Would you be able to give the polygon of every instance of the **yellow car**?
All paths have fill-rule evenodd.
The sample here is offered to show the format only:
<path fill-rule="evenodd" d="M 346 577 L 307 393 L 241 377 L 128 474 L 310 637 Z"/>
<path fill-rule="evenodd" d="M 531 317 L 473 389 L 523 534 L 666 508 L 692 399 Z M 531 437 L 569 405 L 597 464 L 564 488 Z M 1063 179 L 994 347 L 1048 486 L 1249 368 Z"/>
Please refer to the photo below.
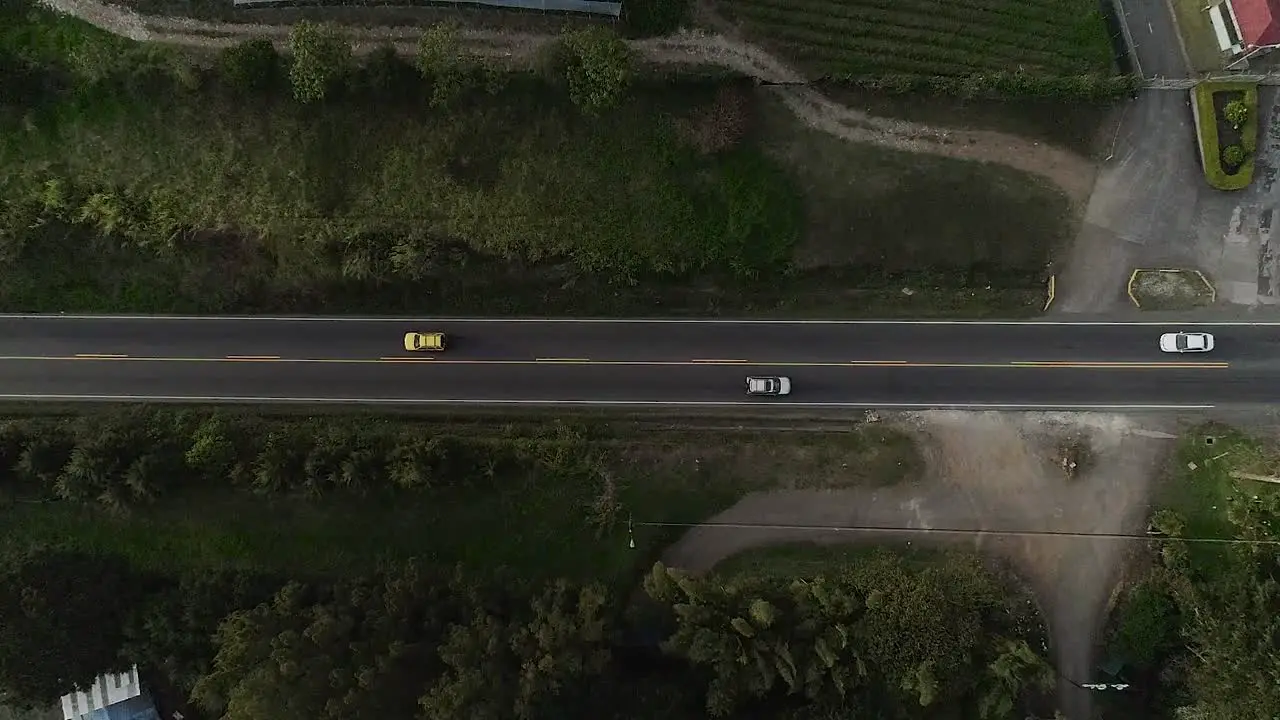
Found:
<path fill-rule="evenodd" d="M 443 351 L 446 346 L 446 337 L 444 333 L 440 332 L 422 333 L 411 332 L 404 335 L 404 347 L 406 351 Z"/>

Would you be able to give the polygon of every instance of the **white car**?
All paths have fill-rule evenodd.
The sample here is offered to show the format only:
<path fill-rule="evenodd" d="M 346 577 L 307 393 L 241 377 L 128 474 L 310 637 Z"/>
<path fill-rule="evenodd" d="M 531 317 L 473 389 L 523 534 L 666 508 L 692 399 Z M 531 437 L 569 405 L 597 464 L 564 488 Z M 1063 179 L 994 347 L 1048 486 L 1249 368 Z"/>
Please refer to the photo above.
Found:
<path fill-rule="evenodd" d="M 1210 352 L 1214 347 L 1214 339 L 1212 334 L 1195 332 L 1164 333 L 1160 339 L 1160 348 L 1164 353 Z"/>
<path fill-rule="evenodd" d="M 789 378 L 777 376 L 753 377 L 748 376 L 746 380 L 746 391 L 748 395 L 759 396 L 785 396 L 791 392 L 791 382 Z"/>

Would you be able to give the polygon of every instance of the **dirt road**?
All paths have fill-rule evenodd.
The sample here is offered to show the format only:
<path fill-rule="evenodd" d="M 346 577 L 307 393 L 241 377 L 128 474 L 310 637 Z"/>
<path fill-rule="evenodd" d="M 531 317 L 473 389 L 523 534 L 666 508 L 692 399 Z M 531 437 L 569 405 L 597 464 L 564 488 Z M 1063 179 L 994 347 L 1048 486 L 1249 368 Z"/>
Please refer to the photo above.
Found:
<path fill-rule="evenodd" d="M 947 529 L 1017 532 L 1116 533 L 1141 531 L 1148 508 L 1152 466 L 1172 447 L 1167 428 L 1137 425 L 1131 418 L 1109 415 L 925 412 L 899 419 L 921 437 L 929 467 L 925 481 L 901 486 L 830 491 L 790 491 L 753 494 L 714 518 L 711 522 L 761 524 L 767 527 L 740 529 L 702 527 L 691 530 L 666 552 L 663 562 L 695 572 L 706 571 L 726 557 L 751 548 L 786 542 L 883 542 L 888 538 L 916 542 L 965 543 L 1013 562 L 1035 590 L 1050 626 L 1055 664 L 1060 673 L 1060 705 L 1070 720 L 1091 720 L 1092 695 L 1077 686 L 1093 679 L 1093 639 L 1104 621 L 1103 613 L 1118 576 L 1128 541 L 1073 536 L 966 536 L 892 532 L 813 531 L 793 526 Z M 1069 438 L 1082 441 L 1093 450 L 1088 469 L 1071 480 L 1052 460 L 1060 444 Z"/>

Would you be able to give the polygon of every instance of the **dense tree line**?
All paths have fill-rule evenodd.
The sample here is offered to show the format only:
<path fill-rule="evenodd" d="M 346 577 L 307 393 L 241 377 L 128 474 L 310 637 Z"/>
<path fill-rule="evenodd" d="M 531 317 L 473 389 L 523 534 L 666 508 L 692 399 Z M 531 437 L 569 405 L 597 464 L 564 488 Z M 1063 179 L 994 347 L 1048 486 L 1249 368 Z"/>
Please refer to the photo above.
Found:
<path fill-rule="evenodd" d="M 812 718 L 831 717 L 1022 719 L 1053 680 L 1037 644 L 1038 630 L 1018 636 L 1033 621 L 976 562 L 954 557 L 955 569 L 920 570 L 887 553 L 841 574 L 790 580 L 738 576 L 691 578 L 657 565 L 645 582 L 646 608 L 623 617 L 617 599 L 601 585 L 560 580 L 535 585 L 504 574 L 481 577 L 405 564 L 353 579 L 267 578 L 238 573 L 175 579 L 142 576 L 108 559 L 49 547 L 6 559 L 0 579 L 0 689 L 11 700 L 43 703 L 101 673 L 138 663 L 149 673 L 162 673 L 210 717 L 246 720 L 276 719 L 415 718 L 422 720 L 550 720 L 569 717 L 663 718 Z"/>
<path fill-rule="evenodd" d="M 15 418 L 0 423 L 0 493 L 31 499 L 49 498 L 97 505 L 121 512 L 186 486 L 225 487 L 262 494 L 292 493 L 313 496 L 331 492 L 366 494 L 399 491 L 438 491 L 482 489 L 499 477 L 506 482 L 548 474 L 581 479 L 585 484 L 601 481 L 601 458 L 576 429 L 556 424 L 529 436 L 472 436 L 464 432 L 428 435 L 420 423 L 347 419 L 264 418 L 216 412 L 132 409 L 67 419 Z M 616 508 L 602 507 L 593 521 L 607 524 Z"/>

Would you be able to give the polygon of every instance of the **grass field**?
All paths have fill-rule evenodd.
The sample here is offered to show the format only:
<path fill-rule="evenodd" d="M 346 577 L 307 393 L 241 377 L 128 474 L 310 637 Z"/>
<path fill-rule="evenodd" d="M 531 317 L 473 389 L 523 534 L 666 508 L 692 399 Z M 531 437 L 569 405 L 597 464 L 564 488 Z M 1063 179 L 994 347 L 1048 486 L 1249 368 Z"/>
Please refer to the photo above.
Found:
<path fill-rule="evenodd" d="M 532 579 L 559 575 L 625 582 L 647 567 L 678 530 L 636 528 L 634 549 L 629 547 L 625 520 L 696 524 L 752 490 L 779 487 L 838 487 L 847 485 L 890 483 L 910 478 L 920 471 L 914 444 L 909 437 L 879 426 L 856 427 L 852 432 L 800 432 L 656 429 L 642 423 L 597 421 L 569 449 L 600 456 L 615 485 L 620 511 L 612 528 L 601 532 L 589 522 L 590 508 L 602 490 L 579 475 L 550 472 L 502 474 L 469 488 L 410 491 L 356 497 L 335 491 L 319 496 L 259 495 L 240 488 L 182 486 L 123 515 L 69 502 L 0 501 L 0 524 L 6 529 L 0 548 L 47 542 L 125 556 L 136 566 L 168 574 L 234 568 L 322 576 L 366 573 L 378 564 L 413 557 L 446 565 L 460 562 L 480 571 L 506 566 Z M 429 437 L 451 434 L 514 444 L 546 442 L 546 425 L 517 420 L 501 424 L 478 420 L 362 419 L 339 415 L 324 419 L 314 432 L 348 423 L 407 430 Z M 243 420 L 261 425 L 258 435 L 316 418 L 273 418 Z"/>
<path fill-rule="evenodd" d="M 1234 510 L 1232 500 L 1267 493 L 1280 492 L 1280 486 L 1252 480 L 1232 478 L 1233 471 L 1265 476 L 1280 476 L 1280 447 L 1227 426 L 1212 424 L 1198 427 L 1186 434 L 1180 443 L 1169 478 L 1163 505 L 1181 514 L 1186 520 L 1185 537 L 1228 538 L 1233 536 L 1233 528 L 1227 513 Z M 1194 569 L 1211 572 L 1215 565 L 1215 558 L 1224 550 L 1220 545 L 1192 543 L 1190 547 Z"/>
<path fill-rule="evenodd" d="M 1173 9 L 1181 39 L 1193 72 L 1208 72 L 1221 71 L 1225 64 L 1225 55 L 1219 48 L 1209 15 L 1205 9 L 1212 4 L 1198 0 L 1172 0 L 1171 5 Z"/>
<path fill-rule="evenodd" d="M 893 74 L 952 76 L 1016 70 L 1049 75 L 1111 74 L 1113 66 L 1112 50 L 1097 0 L 717 0 L 717 8 L 744 27 L 748 33 L 800 63 L 814 77 L 854 77 Z"/>

